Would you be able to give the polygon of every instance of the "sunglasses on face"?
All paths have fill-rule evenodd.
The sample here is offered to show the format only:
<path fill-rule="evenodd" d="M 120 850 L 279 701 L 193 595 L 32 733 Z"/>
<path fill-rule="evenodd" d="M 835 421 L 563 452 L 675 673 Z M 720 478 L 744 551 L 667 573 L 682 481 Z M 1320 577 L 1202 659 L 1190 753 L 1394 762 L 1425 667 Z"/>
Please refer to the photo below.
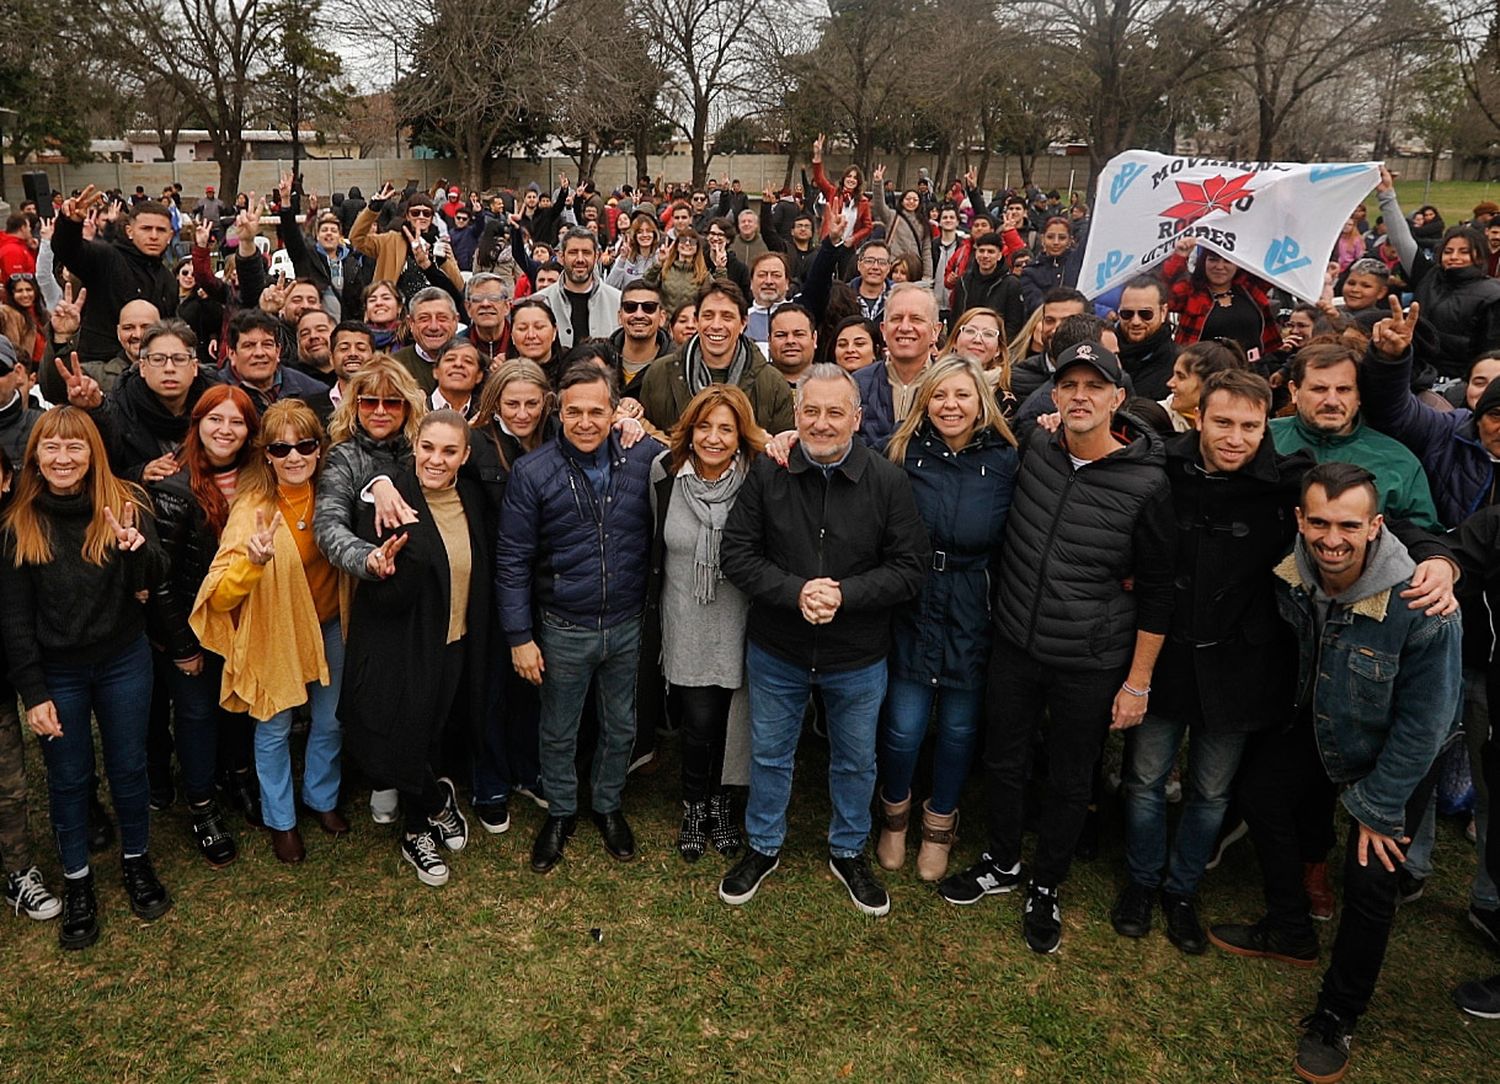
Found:
<path fill-rule="evenodd" d="M 423 218 L 430 219 L 434 216 L 430 210 L 422 209 L 413 209 L 408 212 L 408 218 Z"/>
<path fill-rule="evenodd" d="M 385 397 L 369 395 L 362 395 L 357 397 L 357 405 L 359 409 L 372 412 L 383 407 L 388 412 L 394 412 L 405 407 L 406 399 L 399 397 Z"/>
<path fill-rule="evenodd" d="M 650 301 L 621 301 L 620 306 L 622 311 L 627 314 L 633 314 L 639 311 L 649 315 L 657 313 L 660 308 L 660 302 L 652 300 Z"/>
<path fill-rule="evenodd" d="M 266 447 L 267 454 L 276 459 L 283 459 L 288 457 L 294 449 L 299 456 L 306 457 L 311 456 L 319 450 L 320 442 L 313 438 L 306 438 L 293 443 L 283 442 L 271 442 Z"/>
<path fill-rule="evenodd" d="M 1127 309 L 1118 310 L 1119 319 L 1123 322 L 1128 322 L 1139 319 L 1142 322 L 1149 322 L 1156 314 L 1156 310 L 1152 309 L 1139 310 Z"/>

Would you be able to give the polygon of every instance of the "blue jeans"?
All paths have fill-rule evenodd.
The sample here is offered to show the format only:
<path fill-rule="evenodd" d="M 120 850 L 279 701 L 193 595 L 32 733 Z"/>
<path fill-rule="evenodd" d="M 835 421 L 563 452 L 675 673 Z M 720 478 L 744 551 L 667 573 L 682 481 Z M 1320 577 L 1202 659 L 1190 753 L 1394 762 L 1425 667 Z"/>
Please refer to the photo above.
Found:
<path fill-rule="evenodd" d="M 1168 856 L 1165 785 L 1189 726 L 1149 713 L 1140 725 L 1127 731 L 1122 779 L 1126 814 L 1126 863 L 1132 881 L 1149 888 L 1163 887 L 1167 893 L 1184 896 L 1194 895 L 1212 853 L 1248 737 L 1245 733 L 1218 733 L 1194 727 L 1188 740 L 1188 769 L 1184 779 L 1183 802 L 1175 840 Z"/>
<path fill-rule="evenodd" d="M 214 798 L 218 755 L 218 745 L 224 714 L 220 706 L 223 658 L 205 649 L 202 668 L 197 675 L 187 676 L 169 658 L 165 667 L 173 705 L 173 732 L 177 757 L 181 767 L 185 796 L 190 803 L 201 803 Z"/>
<path fill-rule="evenodd" d="M 908 796 L 918 758 L 936 702 L 936 732 L 932 774 L 931 812 L 946 815 L 954 811 L 968 776 L 983 703 L 983 687 L 961 689 L 935 686 L 900 678 L 890 678 L 882 715 L 879 764 L 882 796 L 889 802 L 900 802 Z"/>
<path fill-rule="evenodd" d="M 544 614 L 536 631 L 545 666 L 540 692 L 539 752 L 542 782 L 551 818 L 576 815 L 578 808 L 576 757 L 580 719 L 591 682 L 597 681 L 598 734 L 591 777 L 592 809 L 601 815 L 619 811 L 635 732 L 635 690 L 643 619 L 637 616 L 598 632 Z"/>
<path fill-rule="evenodd" d="M 887 686 L 887 663 L 883 660 L 855 670 L 818 673 L 785 661 L 750 642 L 747 648 L 747 671 L 750 700 L 751 764 L 746 823 L 749 845 L 762 854 L 777 856 L 785 839 L 795 755 L 810 691 L 815 686 L 821 689 L 827 713 L 829 748 L 829 790 L 832 808 L 828 838 L 833 857 L 851 857 L 862 853 L 870 831 L 870 808 L 876 777 L 876 739 L 880 709 Z"/>
<path fill-rule="evenodd" d="M 341 725 L 336 715 L 344 662 L 344 643 L 338 616 L 321 625 L 330 682 L 327 686 L 314 682 L 307 684 L 311 721 L 306 747 L 302 793 L 304 807 L 317 812 L 329 812 L 337 806 L 341 779 L 340 757 L 342 741 Z M 294 802 L 290 737 L 293 721 L 293 709 L 282 710 L 268 720 L 257 722 L 254 737 L 255 762 L 260 786 L 263 819 L 267 828 L 286 831 L 296 827 L 297 820 Z"/>
<path fill-rule="evenodd" d="M 51 818 L 65 875 L 79 873 L 88 867 L 88 808 L 94 782 L 94 755 L 90 713 L 97 717 L 107 776 L 125 855 L 145 855 L 149 845 L 149 787 L 146 766 L 146 737 L 152 685 L 151 652 L 144 635 L 114 656 L 92 664 L 71 665 L 43 662 L 45 681 L 63 731 L 61 738 L 40 741 L 48 775 Z"/>

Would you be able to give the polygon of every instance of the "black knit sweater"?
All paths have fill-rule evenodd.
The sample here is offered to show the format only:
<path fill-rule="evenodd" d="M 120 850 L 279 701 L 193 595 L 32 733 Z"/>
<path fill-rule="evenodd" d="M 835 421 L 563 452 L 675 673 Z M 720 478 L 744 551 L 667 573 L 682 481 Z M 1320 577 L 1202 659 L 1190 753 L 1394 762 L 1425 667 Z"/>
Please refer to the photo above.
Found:
<path fill-rule="evenodd" d="M 67 497 L 44 493 L 36 503 L 49 528 L 53 557 L 47 564 L 15 566 L 15 538 L 8 529 L 0 538 L 0 628 L 11 679 L 28 709 L 50 699 L 42 664 L 85 665 L 110 658 L 145 633 L 145 607 L 136 595 L 157 585 L 165 574 L 167 563 L 149 515 L 139 513 L 138 526 L 147 539 L 138 550 L 126 554 L 112 548 L 101 566 L 86 561 L 82 553 L 93 504 L 87 492 Z"/>

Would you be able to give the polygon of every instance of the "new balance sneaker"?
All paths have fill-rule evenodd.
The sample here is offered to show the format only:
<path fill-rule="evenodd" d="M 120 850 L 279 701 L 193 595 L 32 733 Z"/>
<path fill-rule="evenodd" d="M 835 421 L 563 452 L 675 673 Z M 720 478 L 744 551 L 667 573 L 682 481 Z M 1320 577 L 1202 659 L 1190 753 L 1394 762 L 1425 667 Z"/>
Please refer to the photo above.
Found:
<path fill-rule="evenodd" d="M 473 808 L 482 829 L 489 834 L 503 834 L 510 829 L 510 818 L 506 799 L 475 804 Z"/>
<path fill-rule="evenodd" d="M 89 871 L 82 877 L 66 879 L 61 921 L 58 928 L 59 947 L 66 950 L 79 950 L 94 944 L 99 936 L 98 912 L 93 872 Z"/>
<path fill-rule="evenodd" d="M 951 875 L 939 882 L 938 891 L 942 898 L 955 905 L 969 905 L 977 902 L 987 895 L 1007 893 L 1019 886 L 1021 879 L 1021 867 L 1019 862 L 1009 869 L 1003 868 L 989 852 L 983 852 L 975 863 L 961 871 Z"/>
<path fill-rule="evenodd" d="M 467 821 L 459 807 L 455 787 L 451 780 L 446 777 L 440 777 L 437 781 L 439 786 L 446 794 L 445 802 L 441 810 L 429 818 L 429 823 L 448 851 L 457 852 L 464 850 L 468 836 L 468 828 Z"/>
<path fill-rule="evenodd" d="M 24 913 L 31 919 L 45 921 L 56 917 L 63 909 L 62 901 L 48 891 L 44 883 L 39 868 L 34 865 L 27 869 L 10 873 L 5 880 L 4 901 L 17 915 Z"/>
<path fill-rule="evenodd" d="M 1116 933 L 1124 937 L 1143 938 L 1149 934 L 1151 928 L 1156 892 L 1149 887 L 1130 881 L 1119 895 L 1111 911 L 1111 923 Z"/>
<path fill-rule="evenodd" d="M 207 863 L 214 869 L 221 869 L 232 863 L 237 856 L 236 843 L 229 831 L 217 802 L 210 800 L 202 805 L 189 805 L 192 831 L 198 850 Z"/>
<path fill-rule="evenodd" d="M 1486 1019 L 1500 1019 L 1500 974 L 1487 979 L 1466 982 L 1457 987 L 1452 994 L 1453 1001 L 1461 1010 L 1474 1016 Z"/>
<path fill-rule="evenodd" d="M 779 856 L 769 856 L 748 847 L 745 857 L 730 870 L 721 881 L 718 891 L 719 899 L 733 907 L 747 903 L 754 897 L 765 878 L 779 867 Z"/>
<path fill-rule="evenodd" d="M 449 878 L 449 871 L 432 832 L 404 833 L 400 849 L 403 859 L 413 867 L 419 880 L 426 885 L 437 887 L 445 885 Z"/>
<path fill-rule="evenodd" d="M 378 789 L 371 792 L 369 802 L 371 818 L 375 824 L 388 825 L 396 823 L 399 816 L 399 795 L 396 789 Z"/>
<path fill-rule="evenodd" d="M 1060 946 L 1061 932 L 1061 921 L 1058 891 L 1056 887 L 1039 885 L 1033 882 L 1028 885 L 1023 912 L 1023 933 L 1028 947 L 1040 954 L 1054 954 Z"/>
<path fill-rule="evenodd" d="M 848 857 L 830 856 L 829 866 L 834 875 L 845 887 L 858 910 L 867 915 L 878 917 L 890 912 L 890 899 L 886 890 L 871 872 L 867 856 L 862 853 Z"/>
<path fill-rule="evenodd" d="M 143 921 L 154 921 L 166 913 L 172 906 L 172 897 L 158 879 L 148 854 L 122 859 L 122 876 L 132 910 Z"/>
<path fill-rule="evenodd" d="M 1299 1077 L 1314 1084 L 1332 1084 L 1344 1078 L 1348 1068 L 1349 1054 L 1353 1025 L 1328 1009 L 1320 1008 L 1299 1022 L 1305 1030 L 1298 1046 L 1293 1068 Z"/>
<path fill-rule="evenodd" d="M 1256 923 L 1252 924 L 1221 924 L 1210 927 L 1207 939 L 1221 949 L 1232 954 L 1252 958 L 1266 958 L 1305 968 L 1317 967 L 1319 951 L 1317 936 L 1310 931 L 1303 934 L 1291 933 Z"/>

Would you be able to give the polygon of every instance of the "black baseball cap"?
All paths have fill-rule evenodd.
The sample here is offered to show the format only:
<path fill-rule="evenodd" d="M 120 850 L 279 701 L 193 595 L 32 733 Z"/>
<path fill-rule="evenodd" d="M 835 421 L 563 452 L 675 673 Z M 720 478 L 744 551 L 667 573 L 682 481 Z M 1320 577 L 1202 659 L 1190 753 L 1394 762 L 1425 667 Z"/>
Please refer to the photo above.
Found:
<path fill-rule="evenodd" d="M 1055 377 L 1059 378 L 1066 369 L 1076 365 L 1086 365 L 1098 372 L 1107 380 L 1117 386 L 1123 386 L 1124 380 L 1122 369 L 1114 353 L 1097 341 L 1085 341 L 1074 345 L 1065 351 L 1058 359 L 1055 369 Z"/>

